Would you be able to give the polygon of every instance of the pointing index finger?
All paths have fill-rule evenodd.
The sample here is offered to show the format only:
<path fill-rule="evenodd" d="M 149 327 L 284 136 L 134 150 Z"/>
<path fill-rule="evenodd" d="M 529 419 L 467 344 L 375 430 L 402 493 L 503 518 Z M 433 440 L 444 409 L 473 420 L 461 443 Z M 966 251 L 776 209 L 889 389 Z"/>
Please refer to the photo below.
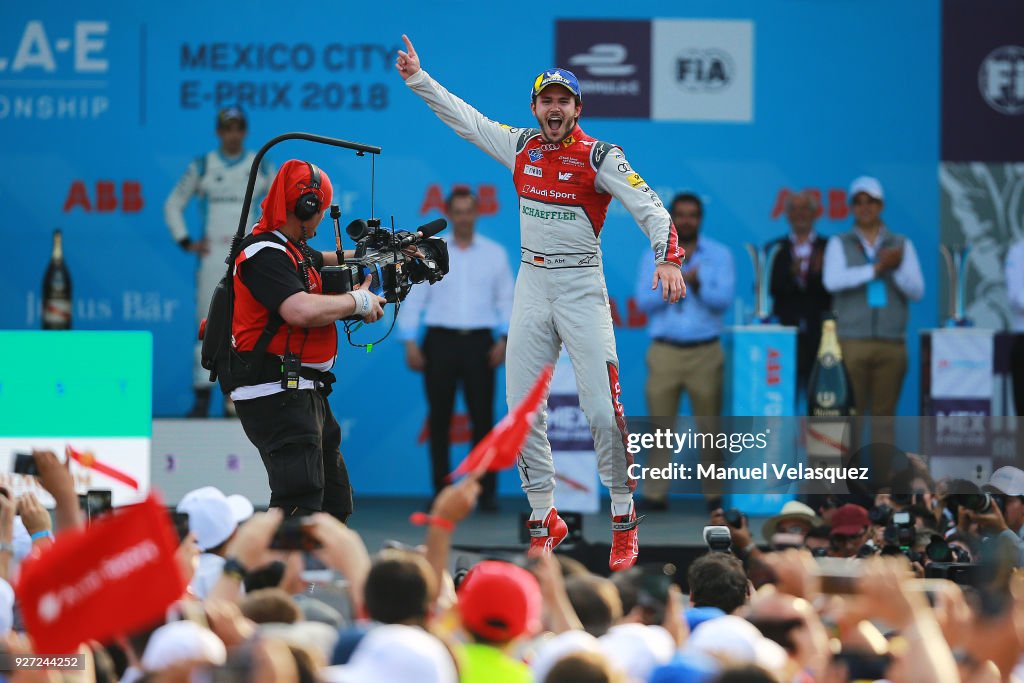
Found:
<path fill-rule="evenodd" d="M 413 45 L 411 41 L 406 34 L 402 34 L 402 38 L 407 48 L 409 56 L 415 56 L 415 51 Z"/>

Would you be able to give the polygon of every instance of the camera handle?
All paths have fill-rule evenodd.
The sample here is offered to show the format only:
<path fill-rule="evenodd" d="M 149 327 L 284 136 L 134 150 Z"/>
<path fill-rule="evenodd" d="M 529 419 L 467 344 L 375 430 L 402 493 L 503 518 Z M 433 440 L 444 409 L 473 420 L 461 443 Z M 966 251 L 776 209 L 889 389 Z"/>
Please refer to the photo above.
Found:
<path fill-rule="evenodd" d="M 330 208 L 330 215 L 334 225 L 336 244 L 336 253 L 339 266 L 344 265 L 345 261 L 344 252 L 341 240 L 340 221 L 341 212 L 339 206 L 333 203 Z"/>
<path fill-rule="evenodd" d="M 284 141 L 297 139 L 354 150 L 358 156 L 362 156 L 366 153 L 373 155 L 372 160 L 382 152 L 381 147 L 302 132 L 291 132 L 283 134 L 272 139 L 263 145 L 256 154 L 251 165 L 243 203 L 236 232 L 232 239 L 230 251 L 225 261 L 227 266 L 226 275 L 227 281 L 231 282 L 233 265 L 246 229 L 246 222 L 252 202 L 256 180 L 261 162 L 267 151 L 274 146 Z"/>

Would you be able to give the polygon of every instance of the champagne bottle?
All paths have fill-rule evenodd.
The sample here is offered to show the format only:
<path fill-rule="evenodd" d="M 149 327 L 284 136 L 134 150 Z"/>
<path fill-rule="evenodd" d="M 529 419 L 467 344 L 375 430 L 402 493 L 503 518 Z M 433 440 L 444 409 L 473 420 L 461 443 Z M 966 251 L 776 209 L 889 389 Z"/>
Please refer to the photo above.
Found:
<path fill-rule="evenodd" d="M 823 320 L 821 340 L 814 365 L 813 365 L 808 386 L 808 414 L 813 417 L 836 417 L 853 415 L 855 411 L 852 387 L 848 372 L 842 358 L 842 352 L 838 340 L 835 320 L 829 316 Z"/>
<path fill-rule="evenodd" d="M 810 418 L 807 423 L 806 446 L 809 464 L 813 467 L 838 465 L 848 459 L 854 424 L 850 416 L 856 413 L 852 387 L 848 372 L 843 361 L 834 318 L 828 316 L 823 319 L 821 340 L 808 385 L 808 414 Z"/>
<path fill-rule="evenodd" d="M 53 244 L 51 254 L 51 258 L 44 276 L 42 299 L 43 308 L 42 315 L 42 328 L 50 330 L 66 330 L 71 328 L 72 308 L 72 292 L 70 275 L 63 256 L 62 234 L 60 229 L 55 229 L 53 235 Z"/>

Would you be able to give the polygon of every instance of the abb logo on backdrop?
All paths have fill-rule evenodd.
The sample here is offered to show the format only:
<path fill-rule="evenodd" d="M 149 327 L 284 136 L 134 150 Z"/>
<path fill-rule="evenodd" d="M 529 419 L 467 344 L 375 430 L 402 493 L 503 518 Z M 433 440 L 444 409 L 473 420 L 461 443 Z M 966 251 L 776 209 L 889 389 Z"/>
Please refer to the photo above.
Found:
<path fill-rule="evenodd" d="M 849 214 L 849 209 L 846 190 L 838 188 L 830 188 L 823 194 L 823 190 L 816 188 L 807 188 L 805 191 L 815 196 L 820 207 L 816 217 L 820 218 L 825 214 L 829 220 L 845 220 Z M 776 219 L 785 213 L 787 199 L 800 191 L 782 188 L 778 192 L 771 213 L 771 219 Z"/>
<path fill-rule="evenodd" d="M 773 386 L 781 384 L 782 380 L 781 373 L 782 367 L 780 359 L 781 354 L 778 349 L 769 347 L 767 350 L 766 364 L 765 368 L 766 372 L 766 385 Z"/>
<path fill-rule="evenodd" d="M 122 213 L 135 213 L 141 211 L 144 206 L 140 182 L 133 180 L 122 181 L 120 187 L 120 196 L 114 181 L 102 180 L 95 182 L 92 195 L 84 180 L 74 180 L 70 187 L 63 205 L 63 212 L 68 213 L 77 208 L 87 212 L 107 213 L 116 211 L 119 207 Z"/>
<path fill-rule="evenodd" d="M 499 209 L 496 186 L 492 184 L 479 184 L 474 193 L 477 199 L 477 208 L 479 216 L 497 214 Z M 422 215 L 434 210 L 446 213 L 445 199 L 446 195 L 439 184 L 431 184 L 427 189 L 419 211 Z M 451 189 L 473 189 L 469 184 L 454 184 Z"/>

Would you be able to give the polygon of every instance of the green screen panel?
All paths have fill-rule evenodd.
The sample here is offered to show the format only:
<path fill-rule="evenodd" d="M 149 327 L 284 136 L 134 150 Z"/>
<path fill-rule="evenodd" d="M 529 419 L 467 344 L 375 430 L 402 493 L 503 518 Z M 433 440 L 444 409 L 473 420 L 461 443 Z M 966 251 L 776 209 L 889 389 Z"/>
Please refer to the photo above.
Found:
<path fill-rule="evenodd" d="M 152 428 L 152 335 L 146 331 L 0 331 L 0 436 L 115 436 L 150 437 Z"/>

